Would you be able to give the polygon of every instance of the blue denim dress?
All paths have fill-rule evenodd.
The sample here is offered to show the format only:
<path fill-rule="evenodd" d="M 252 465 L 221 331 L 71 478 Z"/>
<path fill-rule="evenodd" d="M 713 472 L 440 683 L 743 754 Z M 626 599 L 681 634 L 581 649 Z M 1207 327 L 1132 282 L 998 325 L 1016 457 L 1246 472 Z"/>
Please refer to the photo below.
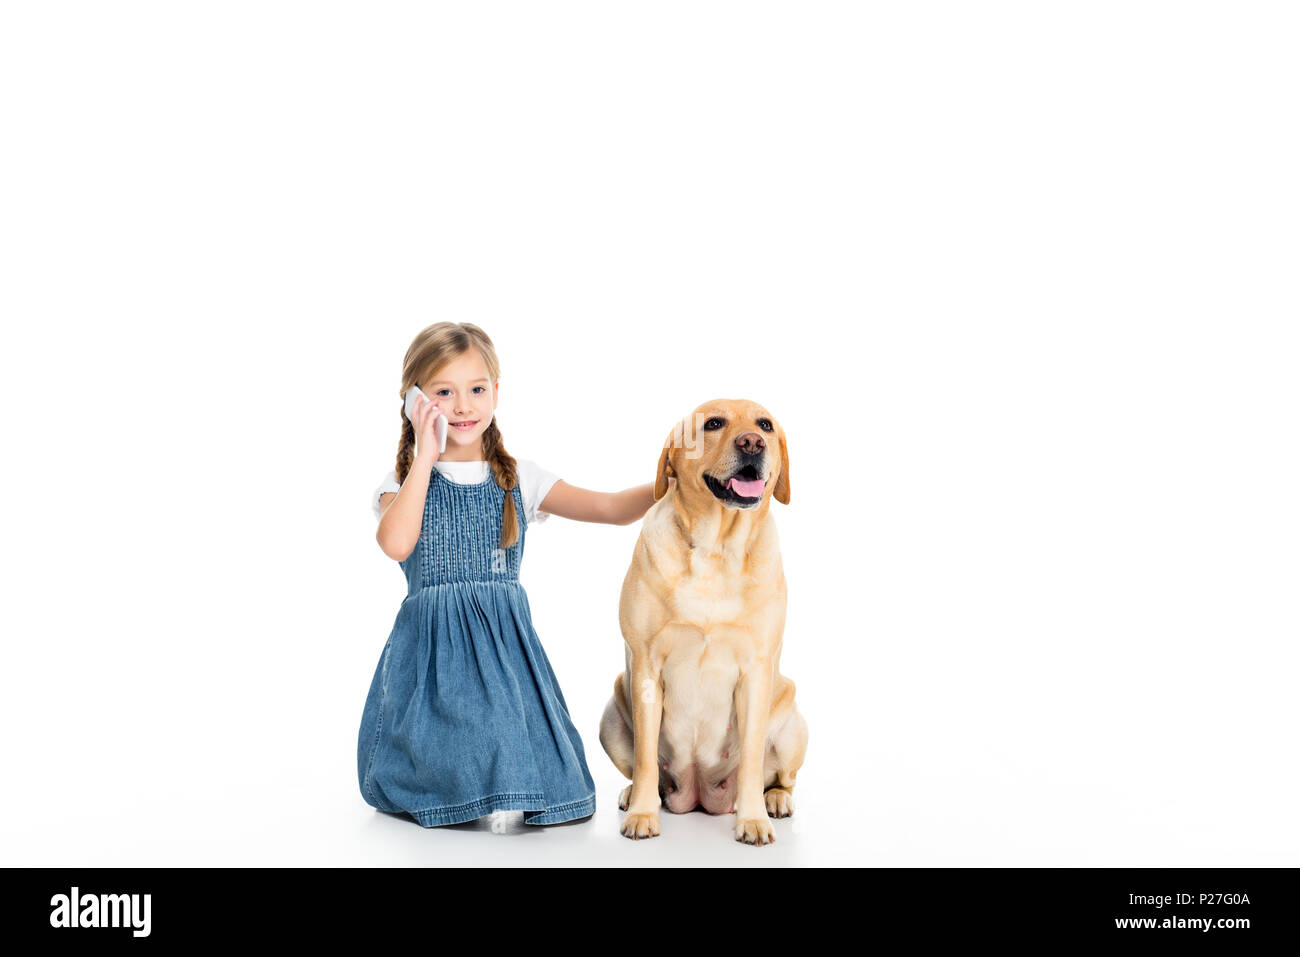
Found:
<path fill-rule="evenodd" d="M 400 563 L 409 587 L 375 671 L 363 711 L 358 740 L 358 776 L 363 799 L 378 810 L 409 814 L 425 828 L 469 821 L 499 810 L 524 810 L 525 824 L 552 824 L 591 816 L 595 810 L 595 789 L 582 743 L 534 626 L 526 593 L 518 579 L 526 529 L 519 485 L 511 490 L 520 527 L 518 542 L 505 551 L 499 547 L 505 494 L 492 475 L 477 485 L 456 483 L 432 470 L 421 534 L 413 553 Z"/>

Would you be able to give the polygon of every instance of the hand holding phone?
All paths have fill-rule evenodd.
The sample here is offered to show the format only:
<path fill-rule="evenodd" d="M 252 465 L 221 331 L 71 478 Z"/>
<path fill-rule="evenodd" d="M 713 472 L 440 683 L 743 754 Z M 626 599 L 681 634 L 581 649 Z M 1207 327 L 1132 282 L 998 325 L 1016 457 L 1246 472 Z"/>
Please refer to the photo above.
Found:
<path fill-rule="evenodd" d="M 405 398 L 405 415 L 412 423 L 416 430 L 417 440 L 420 433 L 420 423 L 417 417 L 417 412 L 431 409 L 437 413 L 437 417 L 434 423 L 434 437 L 438 445 L 439 454 L 445 453 L 448 427 L 448 420 L 438 409 L 437 403 L 431 400 L 416 386 L 412 386 L 407 392 Z"/>

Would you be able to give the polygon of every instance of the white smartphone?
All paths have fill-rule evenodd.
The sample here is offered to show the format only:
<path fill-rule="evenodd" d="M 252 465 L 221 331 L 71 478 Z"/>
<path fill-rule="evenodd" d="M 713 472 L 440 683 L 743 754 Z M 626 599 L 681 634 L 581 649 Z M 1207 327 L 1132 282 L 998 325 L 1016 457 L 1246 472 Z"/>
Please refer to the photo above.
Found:
<path fill-rule="evenodd" d="M 414 424 L 414 416 L 418 399 L 423 396 L 427 399 L 417 385 L 412 387 L 406 392 L 405 403 L 405 416 Z M 448 428 L 448 421 L 444 415 L 439 414 L 435 422 L 434 430 L 439 446 L 439 455 L 445 452 Z"/>

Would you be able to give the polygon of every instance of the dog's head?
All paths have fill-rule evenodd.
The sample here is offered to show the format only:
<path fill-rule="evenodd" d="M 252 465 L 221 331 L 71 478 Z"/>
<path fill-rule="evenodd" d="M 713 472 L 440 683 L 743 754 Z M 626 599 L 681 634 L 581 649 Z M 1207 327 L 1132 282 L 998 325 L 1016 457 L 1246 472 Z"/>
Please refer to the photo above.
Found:
<path fill-rule="evenodd" d="M 760 405 L 748 400 L 717 399 L 703 404 L 673 429 L 665 443 L 657 469 L 654 494 L 657 502 L 667 492 L 669 476 L 676 477 L 677 494 L 715 500 L 725 508 L 749 510 L 763 508 L 770 492 L 781 504 L 790 504 L 789 464 L 785 433 L 778 422 Z"/>

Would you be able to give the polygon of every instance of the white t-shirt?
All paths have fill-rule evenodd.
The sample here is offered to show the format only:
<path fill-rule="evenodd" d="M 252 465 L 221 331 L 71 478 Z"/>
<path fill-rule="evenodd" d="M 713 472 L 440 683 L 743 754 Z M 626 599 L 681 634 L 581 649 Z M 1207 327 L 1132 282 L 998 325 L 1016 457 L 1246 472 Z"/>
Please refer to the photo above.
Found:
<path fill-rule="evenodd" d="M 545 521 L 550 514 L 537 510 L 555 483 L 560 480 L 559 476 L 542 468 L 530 460 L 516 459 L 521 494 L 525 510 L 525 521 L 528 526 Z M 491 473 L 487 461 L 445 461 L 439 460 L 434 463 L 434 469 L 441 475 L 458 484 L 476 484 L 485 481 Z M 395 470 L 391 470 L 371 497 L 372 509 L 377 521 L 383 516 L 379 499 L 383 493 L 400 491 L 401 485 L 397 482 Z"/>

